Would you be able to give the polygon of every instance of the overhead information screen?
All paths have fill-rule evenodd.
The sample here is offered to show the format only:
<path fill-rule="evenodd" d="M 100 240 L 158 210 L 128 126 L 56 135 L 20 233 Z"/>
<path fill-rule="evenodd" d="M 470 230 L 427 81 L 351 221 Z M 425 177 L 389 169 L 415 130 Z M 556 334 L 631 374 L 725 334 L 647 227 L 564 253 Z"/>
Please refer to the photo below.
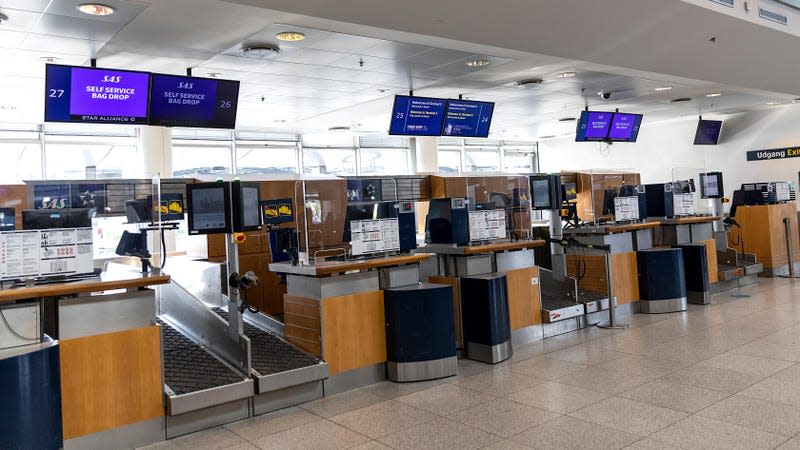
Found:
<path fill-rule="evenodd" d="M 239 81 L 213 79 L 157 74 L 152 74 L 150 102 L 150 125 L 234 129 L 236 120 L 239 88 Z"/>
<path fill-rule="evenodd" d="M 456 100 L 448 100 L 442 133 L 443 136 L 473 137 L 482 138 L 488 137 L 490 127 L 495 103 L 487 102 Z"/>
<path fill-rule="evenodd" d="M 582 111 L 576 132 L 576 142 L 593 141 L 603 141 L 607 139 L 609 134 L 613 113 L 607 112 Z"/>
<path fill-rule="evenodd" d="M 617 142 L 634 142 L 637 140 L 642 118 L 641 114 L 614 113 L 612 118 L 608 136 L 609 140 Z"/>
<path fill-rule="evenodd" d="M 718 144 L 723 122 L 715 120 L 706 120 L 700 119 L 697 127 L 694 141 L 694 145 L 716 145 Z"/>
<path fill-rule="evenodd" d="M 148 115 L 149 73 L 139 72 L 56 65 L 47 64 L 46 69 L 45 122 L 117 123 L 138 124 L 146 124 Z"/>
<path fill-rule="evenodd" d="M 441 136 L 447 101 L 443 99 L 420 97 L 403 96 L 399 95 L 395 97 L 389 133 L 391 135 L 436 136 Z"/>

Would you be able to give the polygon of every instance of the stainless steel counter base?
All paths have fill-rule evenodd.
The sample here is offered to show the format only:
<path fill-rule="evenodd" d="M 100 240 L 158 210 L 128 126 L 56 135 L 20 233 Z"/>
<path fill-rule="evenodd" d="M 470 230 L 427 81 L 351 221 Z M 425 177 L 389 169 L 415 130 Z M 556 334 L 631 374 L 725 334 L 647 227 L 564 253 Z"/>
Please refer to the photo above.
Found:
<path fill-rule="evenodd" d="M 519 346 L 544 339 L 544 332 L 542 324 L 538 324 L 515 330 L 512 330 L 511 335 L 512 348 L 515 346 Z"/>
<path fill-rule="evenodd" d="M 250 398 L 242 399 L 178 415 L 170 415 L 166 416 L 166 421 L 167 439 L 169 439 L 201 430 L 233 422 L 244 419 L 250 416 Z"/>
<path fill-rule="evenodd" d="M 406 362 L 402 363 L 387 361 L 388 378 L 393 381 L 398 382 L 409 382 L 430 380 L 454 376 L 457 374 L 457 357 L 454 356 L 435 360 L 415 362 Z"/>
<path fill-rule="evenodd" d="M 758 283 L 758 274 L 753 274 L 740 277 L 736 279 L 722 280 L 711 284 L 710 289 L 711 293 L 718 293 L 753 285 Z"/>
<path fill-rule="evenodd" d="M 681 298 L 648 301 L 648 300 L 639 300 L 641 311 L 642 313 L 651 314 L 656 314 L 685 311 L 687 308 L 687 297 L 681 297 Z"/>
<path fill-rule="evenodd" d="M 701 292 L 699 291 L 687 291 L 687 299 L 688 303 L 702 305 L 706 305 L 710 304 L 710 291 Z"/>
<path fill-rule="evenodd" d="M 511 340 L 492 346 L 470 342 L 468 340 L 465 344 L 467 357 L 469 359 L 491 364 L 495 364 L 504 361 L 512 356 L 513 352 Z"/>
<path fill-rule="evenodd" d="M 331 376 L 323 381 L 325 397 L 343 392 L 363 386 L 377 383 L 386 380 L 386 363 L 382 363 L 371 366 L 364 367 L 341 373 Z"/>
<path fill-rule="evenodd" d="M 319 399 L 323 397 L 323 382 L 320 380 L 289 387 L 278 390 L 256 395 L 253 398 L 253 415 L 259 415 L 267 413 Z"/>
<path fill-rule="evenodd" d="M 165 421 L 164 417 L 156 418 L 75 438 L 64 441 L 64 450 L 85 450 L 117 448 L 134 448 L 161 441 L 165 439 L 166 434 Z"/>

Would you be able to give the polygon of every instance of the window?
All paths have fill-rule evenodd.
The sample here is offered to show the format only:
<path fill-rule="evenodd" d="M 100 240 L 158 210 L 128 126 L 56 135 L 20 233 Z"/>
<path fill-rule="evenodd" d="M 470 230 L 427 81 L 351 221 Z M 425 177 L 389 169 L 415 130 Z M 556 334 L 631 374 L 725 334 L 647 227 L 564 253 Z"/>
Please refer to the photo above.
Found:
<path fill-rule="evenodd" d="M 39 131 L 35 131 L 37 127 L 33 127 L 32 130 L 16 130 L 0 131 L 0 154 L 3 162 L 0 166 L 0 184 L 18 184 L 25 180 L 38 180 L 42 178 L 41 144 Z"/>
<path fill-rule="evenodd" d="M 458 151 L 446 151 L 440 150 L 438 153 L 438 173 L 461 173 L 460 152 Z"/>
<path fill-rule="evenodd" d="M 46 179 L 129 178 L 140 178 L 144 177 L 143 156 L 138 147 L 137 131 L 135 127 L 105 125 L 101 127 L 84 125 L 79 127 L 71 124 L 45 124 L 45 157 Z"/>
<path fill-rule="evenodd" d="M 538 171 L 535 162 L 535 158 L 537 147 L 535 143 L 513 142 L 504 142 L 502 147 L 504 152 L 503 165 L 503 171 L 507 172 L 522 173 L 530 173 Z"/>
<path fill-rule="evenodd" d="M 362 148 L 360 151 L 361 158 L 360 159 L 360 175 L 404 175 L 408 174 L 408 149 L 375 149 L 377 148 L 368 149 Z"/>
<path fill-rule="evenodd" d="M 202 174 L 230 174 L 232 170 L 232 132 L 224 130 L 186 129 L 174 128 L 172 132 L 172 169 L 174 177 L 189 177 Z"/>
<path fill-rule="evenodd" d="M 304 173 L 311 174 L 327 174 L 344 176 L 351 175 L 356 175 L 356 166 L 355 149 L 327 148 L 303 148 L 304 156 Z"/>
<path fill-rule="evenodd" d="M 235 132 L 236 174 L 261 174 L 298 173 L 298 150 L 299 136 L 294 134 L 275 134 L 256 132 Z"/>

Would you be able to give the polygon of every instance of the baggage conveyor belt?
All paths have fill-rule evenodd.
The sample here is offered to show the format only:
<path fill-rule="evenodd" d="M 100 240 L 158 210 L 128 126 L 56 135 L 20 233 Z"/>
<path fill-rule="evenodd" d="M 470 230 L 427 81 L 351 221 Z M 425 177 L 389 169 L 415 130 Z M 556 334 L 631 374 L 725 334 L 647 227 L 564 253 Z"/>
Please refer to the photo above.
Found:
<path fill-rule="evenodd" d="M 244 321 L 244 332 L 251 342 L 251 360 L 252 368 L 262 375 L 269 375 L 318 365 L 322 361 L 317 358 L 307 354 L 284 341 L 274 334 L 257 327 Z M 214 312 L 227 321 L 229 313 L 221 308 L 213 308 Z M 244 314 L 252 314 L 248 312 Z"/>

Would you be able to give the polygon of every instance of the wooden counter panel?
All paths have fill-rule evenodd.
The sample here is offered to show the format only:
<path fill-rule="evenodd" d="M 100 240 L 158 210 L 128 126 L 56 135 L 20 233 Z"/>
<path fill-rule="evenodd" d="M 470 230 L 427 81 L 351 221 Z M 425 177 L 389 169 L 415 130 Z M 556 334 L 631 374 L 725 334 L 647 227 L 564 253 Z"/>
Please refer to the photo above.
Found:
<path fill-rule="evenodd" d="M 706 246 L 706 250 L 708 267 L 709 279 L 709 283 L 715 283 L 719 281 L 719 273 L 717 257 L 716 241 L 712 239 L 700 241 Z"/>
<path fill-rule="evenodd" d="M 284 295 L 284 333 L 287 340 L 308 352 L 316 356 L 321 356 L 321 321 L 320 302 L 316 300 Z"/>
<path fill-rule="evenodd" d="M 103 273 L 100 279 L 93 279 L 56 284 L 0 290 L 0 303 L 26 299 L 34 299 L 44 297 L 56 297 L 64 295 L 98 292 L 122 289 L 130 289 L 170 283 L 170 275 L 149 275 L 143 276 L 139 273 L 133 271 L 126 272 Z"/>
<path fill-rule="evenodd" d="M 720 217 L 712 216 L 701 216 L 697 217 L 683 217 L 674 219 L 670 219 L 661 225 L 681 225 L 692 224 L 709 223 L 720 220 Z"/>
<path fill-rule="evenodd" d="M 613 269 L 614 293 L 618 304 L 624 304 L 639 300 L 638 272 L 636 256 L 636 252 L 611 254 L 611 262 Z M 584 277 L 579 284 L 581 288 L 603 294 L 607 293 L 608 288 L 605 273 L 605 257 L 601 255 L 585 255 L 580 258 L 585 265 Z M 577 277 L 577 255 L 567 255 L 567 272 L 570 277 Z"/>
<path fill-rule="evenodd" d="M 540 247 L 544 247 L 547 243 L 543 240 L 527 240 L 523 241 L 511 242 L 503 243 L 489 244 L 477 246 L 472 246 L 464 248 L 464 255 L 469 255 L 486 253 L 508 251 L 530 249 Z"/>
<path fill-rule="evenodd" d="M 800 261 L 800 238 L 798 234 L 796 207 L 794 203 L 771 205 L 744 206 L 737 209 L 736 221 L 741 225 L 741 237 L 744 241 L 744 252 L 756 254 L 758 262 L 762 263 L 766 269 L 774 269 L 788 264 L 788 256 L 783 219 L 787 218 L 791 220 L 790 226 L 793 260 L 796 262 Z M 741 251 L 741 242 L 734 244 L 740 237 L 739 232 L 735 229 L 728 232 L 728 246 Z"/>
<path fill-rule="evenodd" d="M 449 285 L 452 289 L 453 297 L 452 303 L 454 316 L 454 324 L 456 341 L 458 348 L 464 348 L 463 333 L 463 326 L 461 306 L 460 283 L 459 278 L 438 276 L 430 276 L 428 282 L 435 284 Z"/>
<path fill-rule="evenodd" d="M 382 291 L 371 291 L 325 299 L 322 303 L 322 325 L 323 359 L 328 363 L 330 376 L 351 370 L 379 364 L 386 361 L 386 341 L 384 304 Z"/>
<path fill-rule="evenodd" d="M 409 255 L 393 256 L 388 257 L 363 260 L 334 262 L 322 262 L 313 266 L 292 266 L 287 263 L 272 264 L 270 268 L 273 272 L 295 273 L 299 275 L 320 277 L 357 270 L 361 271 L 378 268 L 386 267 L 399 266 L 409 264 L 416 264 L 428 259 L 431 255 L 427 253 L 418 253 Z M 302 273 L 302 271 L 308 271 L 308 273 Z"/>
<path fill-rule="evenodd" d="M 530 267 L 506 272 L 508 288 L 508 298 L 510 325 L 512 330 L 516 330 L 542 323 L 540 283 L 533 284 L 532 280 L 539 278 L 539 267 Z"/>
<path fill-rule="evenodd" d="M 160 326 L 155 325 L 136 329 L 60 341 L 60 351 L 63 431 L 65 440 L 164 416 L 163 393 L 163 383 L 161 373 L 161 357 Z"/>

